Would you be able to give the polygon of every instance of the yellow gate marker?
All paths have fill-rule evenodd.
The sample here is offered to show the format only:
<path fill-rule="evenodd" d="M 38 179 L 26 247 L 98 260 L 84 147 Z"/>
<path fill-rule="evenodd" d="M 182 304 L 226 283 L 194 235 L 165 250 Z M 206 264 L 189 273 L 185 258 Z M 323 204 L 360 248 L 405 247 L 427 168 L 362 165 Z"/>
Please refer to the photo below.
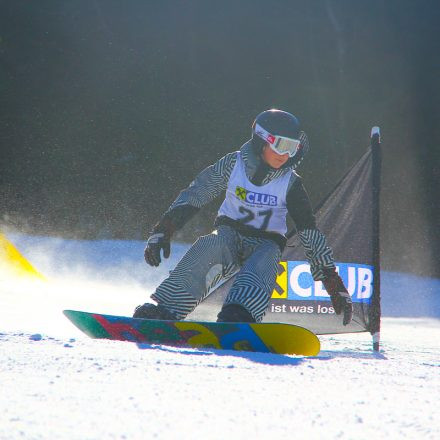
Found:
<path fill-rule="evenodd" d="M 31 264 L 15 247 L 5 236 L 4 234 L 0 233 L 0 270 L 3 272 L 20 277 L 33 278 L 37 278 L 41 280 L 47 280 L 44 276 L 34 268 Z"/>

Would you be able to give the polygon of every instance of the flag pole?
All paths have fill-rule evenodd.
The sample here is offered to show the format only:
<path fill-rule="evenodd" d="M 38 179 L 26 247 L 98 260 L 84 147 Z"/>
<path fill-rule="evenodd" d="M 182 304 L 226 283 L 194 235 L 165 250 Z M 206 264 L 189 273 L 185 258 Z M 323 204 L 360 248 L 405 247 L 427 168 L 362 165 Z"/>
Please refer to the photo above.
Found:
<path fill-rule="evenodd" d="M 374 268 L 373 287 L 373 293 L 371 306 L 369 314 L 370 330 L 373 341 L 373 350 L 378 352 L 380 347 L 380 326 L 381 322 L 380 287 L 380 197 L 381 175 L 381 144 L 380 129 L 377 125 L 371 128 L 371 138 L 370 138 L 372 154 L 372 180 L 373 202 L 373 264 Z"/>

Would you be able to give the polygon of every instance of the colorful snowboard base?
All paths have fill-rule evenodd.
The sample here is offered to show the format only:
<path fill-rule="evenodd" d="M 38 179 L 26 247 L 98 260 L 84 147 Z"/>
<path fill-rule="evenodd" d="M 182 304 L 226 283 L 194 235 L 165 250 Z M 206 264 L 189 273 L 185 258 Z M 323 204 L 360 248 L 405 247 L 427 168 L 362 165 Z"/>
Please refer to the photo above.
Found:
<path fill-rule="evenodd" d="M 173 346 L 178 347 L 208 348 L 230 350 L 314 356 L 320 352 L 320 342 L 316 335 L 307 329 L 295 325 L 276 323 L 221 323 L 211 322 L 150 320 L 69 310 L 63 310 L 64 315 L 79 329 L 92 338 L 106 339 Z"/>

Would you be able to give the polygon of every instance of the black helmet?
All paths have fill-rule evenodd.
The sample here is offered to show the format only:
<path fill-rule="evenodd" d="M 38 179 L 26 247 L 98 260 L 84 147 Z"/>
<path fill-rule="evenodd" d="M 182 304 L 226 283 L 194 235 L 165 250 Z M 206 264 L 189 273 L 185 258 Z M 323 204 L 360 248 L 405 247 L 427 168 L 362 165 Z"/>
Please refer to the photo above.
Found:
<path fill-rule="evenodd" d="M 282 166 L 296 168 L 302 160 L 305 154 L 308 150 L 308 144 L 307 137 L 304 132 L 300 130 L 300 124 L 298 119 L 292 114 L 281 110 L 271 109 L 260 113 L 256 118 L 252 126 L 252 143 L 255 154 L 260 155 L 265 144 L 268 143 L 275 151 L 280 150 L 289 153 L 290 159 Z"/>

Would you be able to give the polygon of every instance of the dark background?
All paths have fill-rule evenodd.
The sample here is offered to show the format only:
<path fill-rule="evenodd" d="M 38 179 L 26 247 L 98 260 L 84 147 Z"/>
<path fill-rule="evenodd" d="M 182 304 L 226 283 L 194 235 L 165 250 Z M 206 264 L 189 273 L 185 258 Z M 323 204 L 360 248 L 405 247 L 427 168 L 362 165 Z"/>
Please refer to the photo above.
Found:
<path fill-rule="evenodd" d="M 371 125 L 381 125 L 383 150 L 382 222 L 382 259 L 384 268 L 440 277 L 439 201 L 440 179 L 439 113 L 440 87 L 439 41 L 440 1 L 384 0 L 194 1 L 98 0 L 58 1 L 9 1 L 0 1 L 0 91 L 1 179 L 0 223 L 7 229 L 69 237 L 141 239 L 181 190 L 202 169 L 249 139 L 254 116 L 268 108 L 282 108 L 298 116 L 310 138 L 311 152 L 299 170 L 315 205 L 367 149 Z M 179 233 L 177 239 L 190 241 L 209 231 L 218 205 L 214 203 Z"/>

